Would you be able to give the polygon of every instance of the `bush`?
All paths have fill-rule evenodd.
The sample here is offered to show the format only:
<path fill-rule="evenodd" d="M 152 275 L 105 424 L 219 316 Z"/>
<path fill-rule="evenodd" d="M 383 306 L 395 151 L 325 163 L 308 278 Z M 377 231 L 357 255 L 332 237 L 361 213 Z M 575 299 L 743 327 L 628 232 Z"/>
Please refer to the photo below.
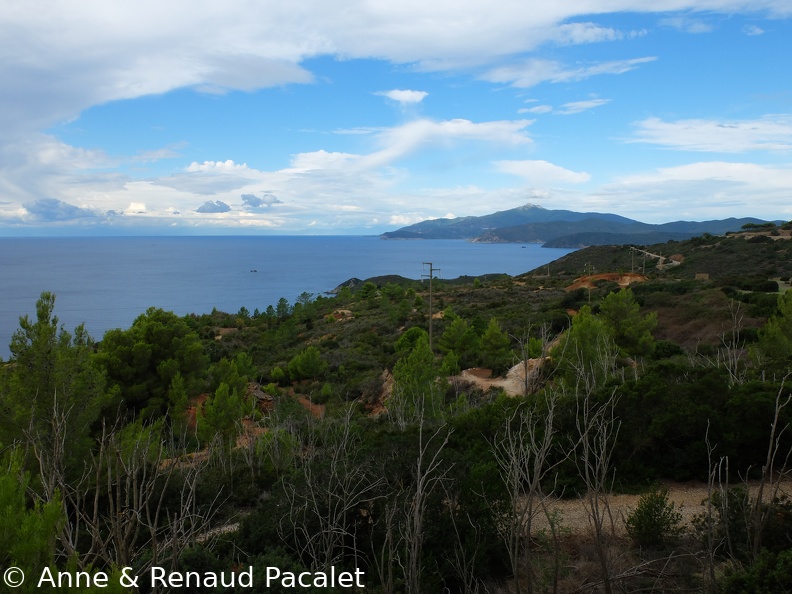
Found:
<path fill-rule="evenodd" d="M 684 351 L 678 343 L 670 340 L 659 340 L 655 342 L 654 358 L 659 359 L 657 360 L 670 358 L 675 356 L 684 355 Z"/>
<path fill-rule="evenodd" d="M 672 542 L 679 536 L 682 530 L 681 525 L 682 515 L 677 510 L 676 505 L 668 499 L 669 489 L 655 487 L 648 493 L 642 495 L 636 508 L 630 512 L 626 521 L 627 533 L 639 546 L 655 548 L 662 547 Z"/>
<path fill-rule="evenodd" d="M 744 569 L 740 569 L 725 579 L 722 585 L 722 593 L 727 594 L 745 594 L 759 592 L 766 594 L 785 593 L 789 592 L 789 585 L 792 581 L 792 548 L 775 554 L 763 550 L 754 564 Z"/>

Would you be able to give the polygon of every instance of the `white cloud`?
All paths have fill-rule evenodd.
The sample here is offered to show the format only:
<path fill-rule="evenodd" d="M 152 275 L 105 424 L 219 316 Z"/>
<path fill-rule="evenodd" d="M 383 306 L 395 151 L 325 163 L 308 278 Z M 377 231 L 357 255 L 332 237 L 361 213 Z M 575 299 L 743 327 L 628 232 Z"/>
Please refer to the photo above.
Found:
<path fill-rule="evenodd" d="M 738 213 L 767 219 L 792 218 L 792 206 L 789 201 L 789 196 L 792 191 L 792 165 L 770 167 L 752 163 L 717 161 L 706 161 L 659 169 L 649 172 L 626 176 L 602 187 L 595 195 L 620 213 L 638 217 L 649 222 L 660 222 L 685 219 L 700 220 L 731 217 Z"/>
<path fill-rule="evenodd" d="M 746 35 L 751 36 L 756 36 L 764 34 L 765 32 L 763 29 L 753 24 L 745 25 L 742 30 Z"/>
<path fill-rule="evenodd" d="M 558 113 L 565 115 L 576 114 L 604 105 L 610 102 L 610 99 L 589 99 L 591 100 L 586 100 L 574 102 L 569 102 L 562 105 Z"/>
<path fill-rule="evenodd" d="M 0 136 L 0 198 L 12 201 L 20 208 L 22 203 L 32 202 L 43 199 L 59 199 L 70 203 L 79 202 L 88 197 L 83 194 L 68 195 L 65 191 L 85 183 L 90 184 L 94 192 L 112 191 L 123 187 L 127 176 L 109 169 L 119 164 L 116 160 L 109 158 L 103 151 L 82 149 L 70 146 L 49 135 L 32 134 L 15 142 Z"/>
<path fill-rule="evenodd" d="M 553 111 L 553 107 L 549 105 L 543 105 L 545 104 L 527 108 L 522 108 L 517 111 L 521 114 L 525 113 L 540 114 L 549 113 Z"/>
<path fill-rule="evenodd" d="M 575 184 L 584 183 L 590 181 L 590 174 L 583 172 L 575 172 L 543 160 L 503 160 L 495 162 L 496 169 L 501 172 L 519 176 L 525 179 L 529 184 L 537 186 L 545 186 L 560 183 L 570 183 Z"/>
<path fill-rule="evenodd" d="M 425 70 L 492 65 L 504 57 L 523 54 L 547 43 L 585 43 L 611 41 L 641 33 L 632 31 L 626 34 L 592 21 L 598 16 L 621 12 L 690 13 L 685 17 L 666 17 L 668 25 L 697 28 L 696 13 L 762 13 L 778 16 L 792 15 L 792 5 L 786 0 L 620 0 L 609 2 L 574 0 L 536 4 L 527 9 L 523 0 L 502 0 L 495 10 L 488 0 L 407 0 L 395 3 L 349 0 L 340 11 L 337 4 L 319 0 L 306 0 L 296 3 L 232 0 L 222 3 L 205 0 L 140 0 L 136 2 L 29 0 L 22 9 L 7 9 L 0 14 L 0 75 L 5 91 L 0 99 L 0 127 L 6 135 L 41 130 L 74 117 L 92 105 L 189 87 L 216 92 L 232 89 L 246 90 L 293 83 L 310 83 L 314 76 L 302 65 L 307 58 L 326 55 L 348 58 L 378 58 L 401 64 L 414 64 Z M 534 76 L 506 77 L 526 85 Z"/>
<path fill-rule="evenodd" d="M 694 30 L 702 17 L 720 13 L 792 16 L 790 0 L 629 0 L 544 2 L 527 9 L 524 0 L 502 0 L 494 11 L 491 0 L 405 0 L 395 3 L 349 0 L 340 11 L 337 3 L 315 0 L 287 3 L 273 1 L 143 0 L 125 3 L 108 0 L 28 0 L 17 8 L 0 11 L 0 131 L 0 216 L 9 221 L 32 216 L 23 203 L 44 217 L 65 219 L 83 213 L 125 213 L 114 224 L 134 224 L 135 217 L 199 220 L 194 208 L 206 201 L 231 205 L 221 224 L 300 228 L 305 212 L 327 229 L 342 219 L 324 218 L 332 204 L 350 227 L 398 212 L 407 217 L 440 216 L 451 208 L 465 214 L 478 208 L 479 214 L 524 202 L 524 190 L 489 191 L 476 187 L 397 190 L 403 172 L 391 166 L 429 146 L 454 148 L 466 142 L 518 148 L 532 142 L 526 130 L 530 120 L 475 122 L 466 119 L 414 120 L 393 128 L 359 128 L 337 132 L 370 136 L 349 151 L 311 150 L 295 154 L 289 167 L 270 172 L 229 161 L 204 161 L 145 180 L 135 180 L 116 170 L 119 165 L 178 157 L 178 145 L 118 157 L 69 145 L 41 132 L 74 118 L 91 106 L 186 88 L 212 93 L 314 82 L 309 59 L 320 56 L 382 60 L 414 69 L 484 72 L 483 79 L 519 87 L 531 87 L 543 82 L 570 83 L 603 74 L 622 74 L 653 61 L 653 57 L 571 64 L 525 56 L 540 46 L 612 42 L 642 35 L 645 31 L 620 31 L 597 23 L 598 16 L 626 12 L 684 15 L 687 20 L 666 24 Z M 633 141 L 694 150 L 786 150 L 792 143 L 784 117 L 737 122 L 736 132 L 705 120 L 641 121 Z M 502 165 L 553 183 L 580 183 L 586 175 L 539 161 L 500 161 L 534 165 Z M 261 196 L 263 186 L 283 200 L 276 208 L 244 208 L 239 196 Z M 427 97 L 423 91 L 395 89 L 382 93 L 400 104 L 415 105 Z M 559 110 L 591 109 L 606 100 L 562 104 Z M 549 113 L 550 105 L 534 105 L 527 113 Z M 760 33 L 759 27 L 746 26 L 745 34 Z"/>
<path fill-rule="evenodd" d="M 618 40 L 625 36 L 622 32 L 609 28 L 601 27 L 595 23 L 585 22 L 578 22 L 559 25 L 553 32 L 553 40 L 562 44 L 578 44 Z"/>
<path fill-rule="evenodd" d="M 657 118 L 649 118 L 635 124 L 637 129 L 634 137 L 628 141 L 656 144 L 671 148 L 692 151 L 722 152 L 771 151 L 785 151 L 792 148 L 792 115 L 769 115 L 755 120 L 745 120 L 725 121 L 698 119 L 679 120 L 672 122 L 667 122 Z"/>
<path fill-rule="evenodd" d="M 426 119 L 419 119 L 397 127 L 385 130 L 379 133 L 377 139 L 382 148 L 361 158 L 358 165 L 362 168 L 378 168 L 392 163 L 430 144 L 443 144 L 467 140 L 483 141 L 508 145 L 519 145 L 532 142 L 524 130 L 533 120 L 507 120 L 476 123 L 465 119 L 438 121 Z"/>
<path fill-rule="evenodd" d="M 698 34 L 711 32 L 714 28 L 712 24 L 701 19 L 688 16 L 677 16 L 660 19 L 660 24 L 669 27 L 688 33 Z"/>
<path fill-rule="evenodd" d="M 137 202 L 131 202 L 124 212 L 124 214 L 142 214 L 147 212 L 145 203 Z"/>
<path fill-rule="evenodd" d="M 706 161 L 665 168 L 659 168 L 653 173 L 634 175 L 625 177 L 623 181 L 627 184 L 636 183 L 650 183 L 660 181 L 709 181 L 716 180 L 751 185 L 755 187 L 792 189 L 792 167 L 773 167 L 752 163 L 720 161 Z"/>
<path fill-rule="evenodd" d="M 246 164 L 237 164 L 232 160 L 228 160 L 224 161 L 205 161 L 202 163 L 192 162 L 186 169 L 186 171 L 191 172 L 220 173 L 232 173 L 237 174 L 251 171 Z"/>
<path fill-rule="evenodd" d="M 388 222 L 389 225 L 398 226 L 406 226 L 425 220 L 419 216 L 393 215 L 389 217 Z"/>
<path fill-rule="evenodd" d="M 324 150 L 314 151 L 315 152 L 300 153 L 293 156 L 291 162 L 291 169 L 295 171 L 307 171 L 325 169 L 340 169 L 360 160 L 360 156 L 352 154 L 339 152 L 329 152 Z"/>
<path fill-rule="evenodd" d="M 389 91 L 385 91 L 377 92 L 374 94 L 384 96 L 392 100 L 402 104 L 416 104 L 422 102 L 424 98 L 429 94 L 423 91 L 407 90 L 391 90 Z"/>
<path fill-rule="evenodd" d="M 633 70 L 642 64 L 656 61 L 655 56 L 631 59 L 596 63 L 583 66 L 568 67 L 557 61 L 538 58 L 530 58 L 519 63 L 495 68 L 485 73 L 482 78 L 490 82 L 505 83 L 518 88 L 529 88 L 544 82 L 559 83 L 583 80 L 594 76 L 606 74 L 622 74 Z"/>

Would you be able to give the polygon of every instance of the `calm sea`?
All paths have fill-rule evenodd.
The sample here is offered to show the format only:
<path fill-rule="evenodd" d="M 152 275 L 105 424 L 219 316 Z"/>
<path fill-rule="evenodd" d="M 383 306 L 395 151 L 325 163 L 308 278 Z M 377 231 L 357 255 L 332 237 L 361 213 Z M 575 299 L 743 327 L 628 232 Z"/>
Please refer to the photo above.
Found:
<path fill-rule="evenodd" d="M 422 262 L 432 262 L 442 278 L 493 273 L 520 274 L 565 255 L 574 250 L 542 248 L 534 244 L 477 244 L 457 240 L 385 241 L 373 236 L 265 237 L 0 238 L 0 357 L 9 358 L 8 346 L 21 314 L 35 315 L 35 301 L 43 290 L 56 293 L 56 314 L 68 331 L 84 321 L 90 334 L 99 339 L 108 328 L 126 328 L 151 305 L 181 314 L 210 312 L 213 308 L 234 313 L 242 306 L 263 310 L 283 296 L 292 304 L 301 292 L 317 294 L 331 290 L 348 279 L 394 274 L 416 279 L 424 272 Z"/>

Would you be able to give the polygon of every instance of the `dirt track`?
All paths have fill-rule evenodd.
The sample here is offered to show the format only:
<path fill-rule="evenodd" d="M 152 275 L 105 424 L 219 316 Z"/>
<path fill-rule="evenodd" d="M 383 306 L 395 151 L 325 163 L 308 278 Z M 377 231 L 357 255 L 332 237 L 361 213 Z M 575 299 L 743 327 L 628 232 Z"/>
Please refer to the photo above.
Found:
<path fill-rule="evenodd" d="M 708 486 L 703 483 L 678 483 L 668 482 L 662 485 L 669 489 L 669 500 L 674 503 L 681 514 L 683 523 L 686 528 L 691 527 L 694 518 L 706 512 L 706 501 L 708 497 Z M 561 515 L 561 526 L 574 534 L 583 534 L 589 529 L 589 523 L 585 503 L 583 499 L 562 499 L 552 498 L 547 504 L 549 511 L 558 511 Z M 616 494 L 609 496 L 608 501 L 613 519 L 615 534 L 626 534 L 625 521 L 630 512 L 637 506 L 641 496 L 637 495 Z M 536 530 L 545 529 L 549 527 L 545 517 L 542 513 L 536 520 Z M 782 485 L 781 492 L 787 495 L 792 494 L 792 482 L 787 482 Z M 753 491 L 757 486 L 753 482 L 749 487 Z"/>

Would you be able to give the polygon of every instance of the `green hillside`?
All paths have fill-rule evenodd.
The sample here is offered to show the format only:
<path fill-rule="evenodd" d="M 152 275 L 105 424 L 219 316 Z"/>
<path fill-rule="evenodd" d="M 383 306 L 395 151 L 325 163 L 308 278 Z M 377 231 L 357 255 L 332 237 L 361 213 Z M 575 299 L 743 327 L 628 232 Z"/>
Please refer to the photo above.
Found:
<path fill-rule="evenodd" d="M 579 591 L 582 583 L 609 584 L 614 591 L 772 592 L 789 569 L 792 509 L 786 497 L 792 441 L 789 374 L 792 370 L 792 291 L 788 291 L 792 243 L 789 225 L 642 247 L 604 246 L 586 248 L 516 278 L 498 274 L 430 282 L 390 276 L 344 281 L 333 296 L 302 295 L 293 303 L 180 317 L 152 306 L 127 329 L 111 330 L 95 342 L 81 326 L 70 332 L 58 325 L 56 296 L 42 293 L 34 318 L 23 317 L 11 345 L 12 360 L 0 364 L 0 496 L 2 500 L 0 556 L 28 576 L 82 570 L 85 576 L 154 575 L 162 567 L 194 578 L 192 592 L 366 592 L 389 593 L 507 591 Z M 704 494 L 681 509 L 676 502 L 690 490 Z M 640 494 L 627 507 L 611 508 L 624 493 Z"/>

